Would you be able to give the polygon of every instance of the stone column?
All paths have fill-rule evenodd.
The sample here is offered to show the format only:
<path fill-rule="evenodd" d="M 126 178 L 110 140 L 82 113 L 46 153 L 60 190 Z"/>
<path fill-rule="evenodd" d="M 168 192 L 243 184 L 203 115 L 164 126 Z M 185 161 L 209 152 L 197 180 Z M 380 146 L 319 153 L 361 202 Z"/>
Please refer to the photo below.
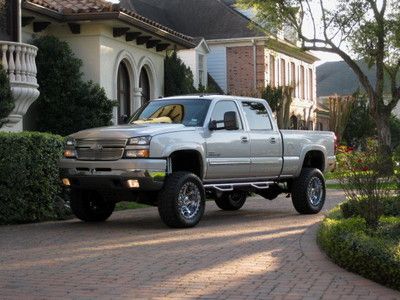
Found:
<path fill-rule="evenodd" d="M 132 104 L 131 111 L 133 112 L 137 110 L 142 104 L 142 88 L 138 87 L 139 88 L 134 88 L 132 98 Z"/>

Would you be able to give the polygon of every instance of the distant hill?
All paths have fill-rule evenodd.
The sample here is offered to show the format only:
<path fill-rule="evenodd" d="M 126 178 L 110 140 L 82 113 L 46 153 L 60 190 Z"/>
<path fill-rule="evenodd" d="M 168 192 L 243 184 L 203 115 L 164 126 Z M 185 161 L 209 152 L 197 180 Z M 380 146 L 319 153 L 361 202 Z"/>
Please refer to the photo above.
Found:
<path fill-rule="evenodd" d="M 329 96 L 334 94 L 343 95 L 350 95 L 354 93 L 357 89 L 362 89 L 357 77 L 344 61 L 340 61 L 336 62 L 328 62 L 317 67 L 317 91 L 318 97 Z M 368 77 L 371 81 L 374 86 L 376 82 L 375 76 L 376 68 L 372 67 L 370 70 L 365 62 L 360 62 L 358 63 L 362 70 L 366 73 Z"/>

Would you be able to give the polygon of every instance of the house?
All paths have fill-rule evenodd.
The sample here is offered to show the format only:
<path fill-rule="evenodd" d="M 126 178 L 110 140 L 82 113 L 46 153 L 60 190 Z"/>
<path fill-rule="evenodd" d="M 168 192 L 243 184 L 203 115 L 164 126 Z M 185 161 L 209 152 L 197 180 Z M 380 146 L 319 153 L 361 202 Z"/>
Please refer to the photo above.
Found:
<path fill-rule="evenodd" d="M 268 86 L 294 86 L 293 103 L 291 111 L 292 127 L 297 127 L 315 129 L 316 111 L 316 71 L 314 63 L 319 59 L 308 52 L 301 51 L 293 40 L 293 36 L 281 34 L 276 38 L 268 37 L 264 31 L 247 17 L 252 15 L 238 10 L 234 6 L 234 1 L 205 0 L 120 0 L 121 6 L 135 11 L 148 18 L 182 33 L 199 39 L 203 38 L 207 43 L 210 50 L 207 58 L 207 70 L 226 94 L 254 95 L 258 88 Z M 201 61 L 204 59 L 200 56 L 196 60 Z"/>
<path fill-rule="evenodd" d="M 23 117 L 32 103 L 38 98 L 39 92 L 36 77 L 36 70 L 35 59 L 37 52 L 37 48 L 31 45 L 22 42 L 21 26 L 20 22 L 21 10 L 18 1 L 12 1 L 0 0 L 0 63 L 2 67 L 8 75 L 10 81 L 10 85 L 13 97 L 15 101 L 15 107 L 7 119 L 7 122 L 1 130 L 12 131 L 22 131 L 22 121 Z"/>
<path fill-rule="evenodd" d="M 11 81 L 29 81 L 29 87 L 32 91 L 31 96 L 20 105 L 24 107 L 11 115 L 18 114 L 18 125 L 8 124 L 7 130 L 21 130 L 23 126 L 23 117 L 32 103 L 39 96 L 34 73 L 35 69 L 34 58 L 37 49 L 27 44 L 34 36 L 49 35 L 55 36 L 69 44 L 76 56 L 84 62 L 82 71 L 86 80 L 92 80 L 105 89 L 107 96 L 111 99 L 118 100 L 119 106 L 115 108 L 113 115 L 113 122 L 117 123 L 126 115 L 130 115 L 144 103 L 150 99 L 163 96 L 164 70 L 164 60 L 167 50 L 173 49 L 180 50 L 195 48 L 200 52 L 207 53 L 207 48 L 201 40 L 197 45 L 193 38 L 162 25 L 135 12 L 104 0 L 23 0 L 19 19 L 15 14 L 11 17 L 9 8 L 5 9 L 10 19 L 20 20 L 20 24 L 14 26 L 16 33 L 20 32 L 19 44 L 15 45 L 11 42 L 0 42 L 2 62 L 8 73 Z M 29 70 L 25 71 L 26 67 L 19 64 L 26 64 Z M 25 118 L 29 125 L 29 114 Z"/>

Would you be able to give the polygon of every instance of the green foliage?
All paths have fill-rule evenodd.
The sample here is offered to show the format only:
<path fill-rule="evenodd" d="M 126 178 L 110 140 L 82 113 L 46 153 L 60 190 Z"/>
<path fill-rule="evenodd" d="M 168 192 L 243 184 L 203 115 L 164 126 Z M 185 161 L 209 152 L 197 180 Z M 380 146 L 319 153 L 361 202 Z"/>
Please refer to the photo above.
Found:
<path fill-rule="evenodd" d="M 392 137 L 392 141 L 391 146 L 392 144 L 392 149 L 395 149 L 400 147 L 400 119 L 394 115 L 392 115 L 389 125 L 390 125 L 390 129 Z"/>
<path fill-rule="evenodd" d="M 340 209 L 342 214 L 344 218 L 361 217 L 363 216 L 363 212 L 369 204 L 363 199 L 351 199 L 345 202 L 340 205 Z M 382 204 L 383 210 L 382 212 L 384 216 L 395 216 L 400 217 L 400 196 L 392 196 L 382 200 Z"/>
<path fill-rule="evenodd" d="M 374 121 L 370 114 L 368 104 L 368 100 L 365 95 L 366 94 L 354 93 L 355 100 L 352 105 L 351 109 L 351 115 L 344 130 L 343 135 L 343 140 L 347 142 L 347 144 L 353 147 L 359 147 L 365 145 L 367 138 L 373 137 L 376 132 L 376 126 Z"/>
<path fill-rule="evenodd" d="M 367 225 L 371 228 L 376 229 L 379 223 L 379 220 L 383 212 L 382 199 L 389 198 L 390 192 L 386 187 L 392 180 L 393 173 L 388 171 L 386 163 L 387 158 L 382 153 L 377 141 L 373 140 L 368 140 L 366 147 L 364 151 L 350 151 L 341 153 L 337 156 L 338 162 L 338 178 L 342 188 L 345 192 L 347 198 L 355 203 L 361 203 L 363 207 L 359 214 L 365 219 Z M 363 202 L 357 202 L 361 200 Z"/>
<path fill-rule="evenodd" d="M 394 173 L 394 177 L 396 181 L 397 186 L 397 190 L 400 191 L 400 146 L 398 146 L 395 150 L 393 154 Z"/>
<path fill-rule="evenodd" d="M 59 176 L 58 162 L 62 154 L 64 143 L 63 137 L 55 135 L 33 132 L 24 132 L 20 133 L 0 133 L 0 224 L 34 222 L 61 218 L 66 213 L 63 202 L 60 198 L 61 186 Z"/>
<path fill-rule="evenodd" d="M 370 233 L 363 219 L 359 218 L 342 219 L 336 214 L 328 216 L 323 222 L 318 233 L 318 242 L 321 247 L 335 263 L 346 269 L 378 282 L 400 290 L 400 236 L 399 232 L 400 224 L 400 218 L 387 217 L 383 218 L 382 224 L 378 232 Z"/>
<path fill-rule="evenodd" d="M 351 108 L 352 108 L 355 101 L 354 97 L 347 97 L 335 96 L 329 98 L 329 125 L 331 130 L 334 131 L 338 140 L 338 143 L 340 143 L 345 129 L 347 125 L 352 112 Z"/>
<path fill-rule="evenodd" d="M 272 87 L 268 85 L 261 92 L 261 98 L 265 99 L 268 103 L 271 108 L 271 110 L 275 113 L 278 111 L 281 104 L 283 100 L 283 88 L 281 87 Z"/>
<path fill-rule="evenodd" d="M 182 95 L 189 94 L 197 92 L 196 91 L 193 85 L 193 75 L 189 67 L 187 67 L 177 55 L 175 51 L 167 55 L 165 59 L 164 66 L 164 92 L 165 96 L 169 96 Z"/>
<path fill-rule="evenodd" d="M 73 53 L 67 43 L 59 40 L 55 37 L 50 36 L 35 38 L 31 43 L 39 48 L 38 55 L 36 61 L 38 72 L 37 77 L 41 94 L 37 101 L 38 114 L 37 125 L 39 131 L 51 132 L 65 136 L 69 134 L 83 129 L 110 125 L 112 116 L 112 110 L 114 103 L 107 98 L 104 90 L 98 85 L 91 82 L 84 82 L 80 70 L 82 63 Z"/>
<path fill-rule="evenodd" d="M 290 125 L 290 108 L 292 101 L 292 94 L 293 88 L 288 86 L 280 86 L 275 88 L 268 85 L 268 86 L 264 88 L 260 91 L 261 97 L 266 100 L 269 104 L 272 110 L 276 115 L 278 127 L 282 129 L 287 129 Z"/>
<path fill-rule="evenodd" d="M 14 107 L 14 102 L 11 91 L 8 77 L 6 73 L 1 67 L 1 64 L 0 67 L 0 128 L 2 125 L 2 119 L 6 118 L 13 109 Z"/>
<path fill-rule="evenodd" d="M 239 0 L 238 3 L 244 8 L 253 8 L 256 12 L 256 21 L 270 34 L 275 34 L 277 29 L 291 30 L 295 33 L 302 45 L 302 50 L 311 51 L 320 51 L 334 53 L 341 57 L 357 77 L 364 90 L 368 93 L 370 111 L 376 124 L 378 140 L 382 148 L 389 155 L 391 135 L 389 129 L 390 113 L 400 100 L 399 88 L 400 34 L 400 6 L 397 1 L 359 0 L 339 0 L 335 1 L 323 0 L 318 1 L 300 0 Z M 361 60 L 366 61 L 369 67 L 376 66 L 375 74 L 376 84 L 368 77 L 366 72 L 357 64 Z M 386 82 L 390 84 L 389 100 L 384 96 Z M 330 127 L 341 134 L 341 126 Z M 339 117 L 343 114 L 339 113 Z"/>

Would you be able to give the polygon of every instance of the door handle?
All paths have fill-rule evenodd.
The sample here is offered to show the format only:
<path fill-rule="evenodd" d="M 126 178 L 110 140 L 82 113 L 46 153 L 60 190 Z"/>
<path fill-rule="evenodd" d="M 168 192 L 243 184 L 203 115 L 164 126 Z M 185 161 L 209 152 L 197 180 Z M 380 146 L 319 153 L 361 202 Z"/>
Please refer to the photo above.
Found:
<path fill-rule="evenodd" d="M 276 142 L 276 138 L 270 138 L 270 142 L 271 144 L 275 144 Z"/>
<path fill-rule="evenodd" d="M 248 142 L 248 138 L 246 137 L 241 137 L 241 142 L 243 143 L 247 143 Z"/>

